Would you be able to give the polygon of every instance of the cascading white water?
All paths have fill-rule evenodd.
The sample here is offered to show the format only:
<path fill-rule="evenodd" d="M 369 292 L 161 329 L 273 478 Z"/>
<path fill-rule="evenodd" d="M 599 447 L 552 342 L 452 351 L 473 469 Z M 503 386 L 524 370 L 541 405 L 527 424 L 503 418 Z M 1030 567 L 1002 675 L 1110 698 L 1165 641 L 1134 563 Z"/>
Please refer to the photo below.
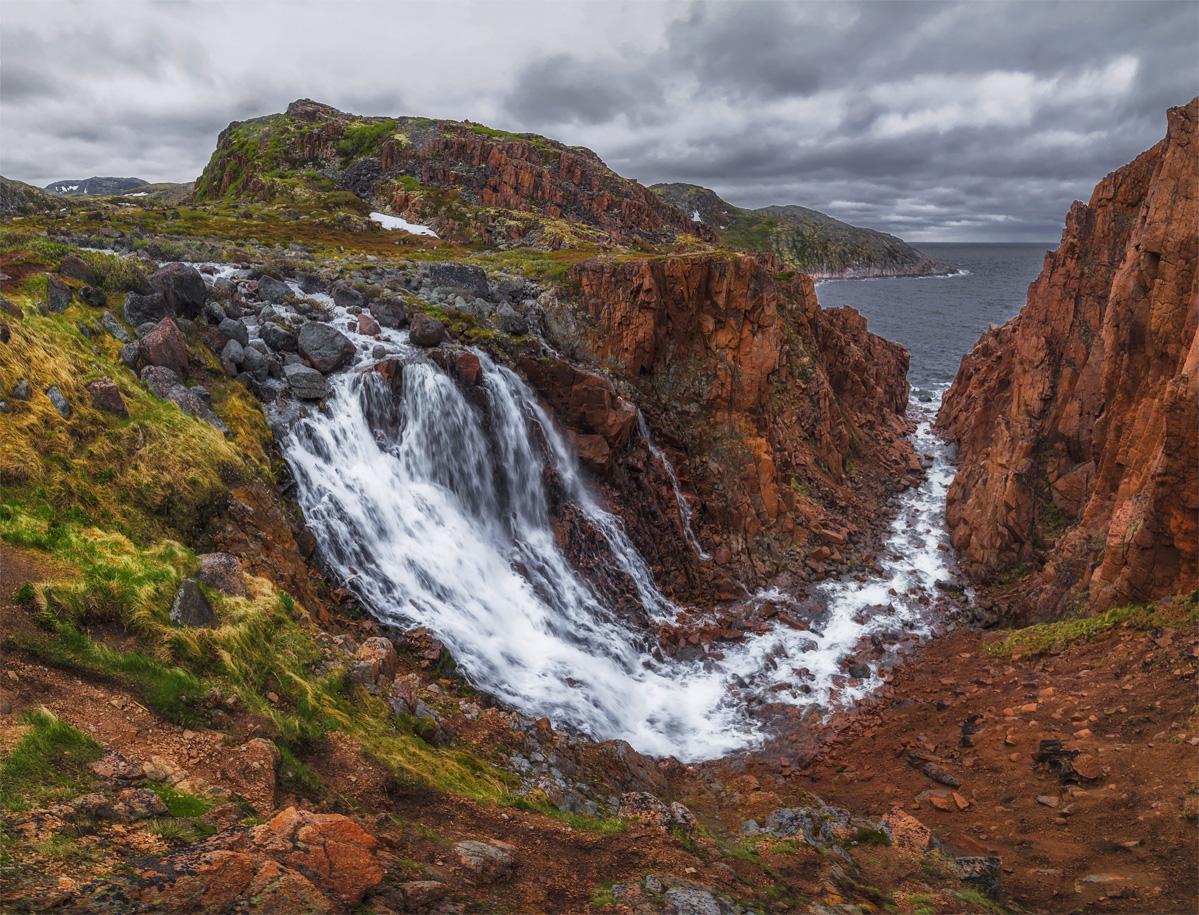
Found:
<path fill-rule="evenodd" d="M 692 528 L 692 508 L 682 492 L 674 467 L 666 455 L 657 445 L 653 439 L 642 413 L 637 411 L 637 428 L 651 454 L 663 469 L 669 479 L 685 537 L 688 543 L 700 558 L 706 560 L 712 557 L 702 548 Z"/>
<path fill-rule="evenodd" d="M 921 599 L 939 578 L 949 578 L 941 518 L 951 470 L 943 447 L 930 430 L 933 412 L 926 409 L 914 442 L 936 457 L 924 483 L 902 496 L 880 575 L 865 582 L 844 580 L 822 586 L 830 604 L 827 621 L 809 633 L 779 624 L 725 650 L 720 660 L 686 661 L 654 658 L 652 638 L 619 619 L 588 581 L 573 568 L 555 541 L 545 472 L 548 460 L 564 498 L 574 503 L 604 540 L 608 559 L 633 585 L 649 619 L 672 619 L 677 610 L 661 595 L 618 519 L 600 507 L 581 476 L 571 449 L 520 377 L 482 356 L 486 411 L 471 403 L 456 382 L 434 365 L 414 357 L 403 366 L 399 392 L 372 366 L 375 341 L 352 333 L 361 353 L 356 368 L 333 377 L 326 406 L 297 420 L 287 437 L 284 452 L 298 483 L 298 499 L 328 564 L 381 620 L 426 625 L 444 640 L 474 683 L 522 710 L 582 729 L 600 739 L 623 738 L 643 752 L 695 760 L 717 757 L 758 742 L 762 733 L 747 709 L 747 698 L 768 695 L 769 701 L 800 705 L 827 704 L 839 684 L 836 701 L 853 700 L 878 682 L 873 675 L 849 689 L 837 664 L 863 635 L 923 627 Z M 402 332 L 384 331 L 388 353 L 416 357 Z M 788 596 L 771 592 L 757 598 L 786 601 Z"/>

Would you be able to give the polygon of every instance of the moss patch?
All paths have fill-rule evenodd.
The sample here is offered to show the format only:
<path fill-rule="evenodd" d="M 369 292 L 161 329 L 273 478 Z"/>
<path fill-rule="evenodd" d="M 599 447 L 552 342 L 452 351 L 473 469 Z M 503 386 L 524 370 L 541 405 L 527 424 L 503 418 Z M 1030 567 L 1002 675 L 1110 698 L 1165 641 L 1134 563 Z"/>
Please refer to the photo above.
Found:
<path fill-rule="evenodd" d="M 87 765 L 102 756 L 103 750 L 96 741 L 62 721 L 47 710 L 41 709 L 27 712 L 21 720 L 30 728 L 0 765 L 0 809 L 17 811 L 73 797 L 85 791 L 90 780 Z"/>

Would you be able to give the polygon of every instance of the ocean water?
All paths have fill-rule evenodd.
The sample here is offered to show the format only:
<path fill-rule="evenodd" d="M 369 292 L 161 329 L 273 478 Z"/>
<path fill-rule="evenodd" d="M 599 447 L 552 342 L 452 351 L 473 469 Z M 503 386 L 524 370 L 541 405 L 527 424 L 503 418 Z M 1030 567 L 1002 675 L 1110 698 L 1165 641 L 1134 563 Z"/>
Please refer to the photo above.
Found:
<path fill-rule="evenodd" d="M 818 299 L 823 307 L 851 305 L 867 317 L 870 331 L 907 346 L 911 355 L 909 378 L 915 399 L 923 399 L 933 392 L 942 390 L 951 382 L 962 357 L 969 352 L 982 332 L 991 324 L 1002 324 L 1019 312 L 1025 302 L 1028 286 L 1041 270 L 1045 253 L 1056 247 L 1055 243 L 1017 244 L 938 244 L 920 244 L 919 249 L 954 272 L 947 276 L 824 281 L 817 284 Z"/>

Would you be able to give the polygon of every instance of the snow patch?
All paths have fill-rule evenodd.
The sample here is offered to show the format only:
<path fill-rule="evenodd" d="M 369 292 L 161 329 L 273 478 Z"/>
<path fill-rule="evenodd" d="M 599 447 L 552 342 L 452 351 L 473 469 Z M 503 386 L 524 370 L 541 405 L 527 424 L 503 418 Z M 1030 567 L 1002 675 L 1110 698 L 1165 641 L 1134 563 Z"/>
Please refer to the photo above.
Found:
<path fill-rule="evenodd" d="M 386 229 L 393 230 L 400 230 L 411 234 L 438 238 L 436 234 L 429 226 L 411 223 L 402 218 L 378 212 L 371 212 L 369 215 L 370 219 L 378 223 Z"/>

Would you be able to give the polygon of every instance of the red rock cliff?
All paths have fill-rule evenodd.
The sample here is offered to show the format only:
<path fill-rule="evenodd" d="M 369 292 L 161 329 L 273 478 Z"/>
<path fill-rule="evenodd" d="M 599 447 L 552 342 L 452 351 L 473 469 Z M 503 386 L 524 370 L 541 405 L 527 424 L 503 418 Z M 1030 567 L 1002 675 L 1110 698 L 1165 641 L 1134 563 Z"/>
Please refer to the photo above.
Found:
<path fill-rule="evenodd" d="M 939 427 L 959 445 L 959 471 L 949 493 L 948 517 L 955 545 L 975 574 L 993 582 L 1031 572 L 1026 588 L 1015 589 L 1022 604 L 1016 615 L 1049 618 L 1085 605 L 1091 610 L 1188 591 L 1196 587 L 1197 552 L 1199 385 L 1199 291 L 1196 284 L 1199 208 L 1196 131 L 1199 101 L 1169 111 L 1166 139 L 1099 183 L 1088 205 L 1076 202 L 1069 213 L 1059 249 L 1049 255 L 1021 313 L 1005 325 L 987 332 L 964 360 L 939 414 Z"/>
<path fill-rule="evenodd" d="M 671 456 L 693 506 L 700 540 L 715 554 L 715 561 L 746 582 L 789 568 L 815 574 L 836 565 L 864 535 L 880 501 L 917 466 L 906 438 L 907 354 L 903 348 L 866 332 L 866 320 L 851 309 L 820 310 L 810 277 L 778 272 L 772 260 L 746 255 L 693 255 L 630 260 L 600 258 L 576 266 L 571 277 L 577 285 L 575 340 L 625 385 L 648 416 L 653 433 Z"/>

